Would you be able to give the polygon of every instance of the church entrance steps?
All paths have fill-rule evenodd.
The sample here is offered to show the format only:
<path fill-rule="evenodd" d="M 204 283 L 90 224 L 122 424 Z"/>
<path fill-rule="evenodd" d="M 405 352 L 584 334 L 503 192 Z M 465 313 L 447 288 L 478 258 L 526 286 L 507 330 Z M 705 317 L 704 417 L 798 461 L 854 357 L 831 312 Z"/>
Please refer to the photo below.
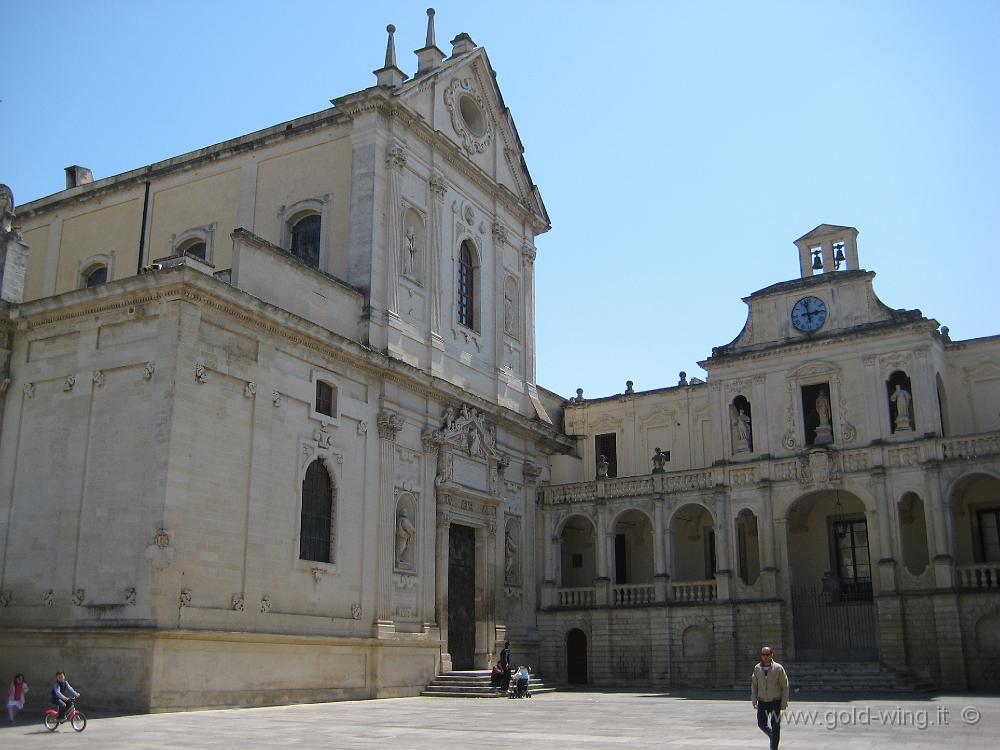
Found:
<path fill-rule="evenodd" d="M 785 662 L 784 666 L 789 676 L 789 680 L 793 691 L 862 693 L 875 692 L 919 692 L 932 690 L 933 686 L 910 675 L 893 670 L 876 662 L 831 662 L 813 663 L 807 662 L 789 663 Z"/>
<path fill-rule="evenodd" d="M 437 697 L 492 698 L 501 697 L 497 690 L 490 686 L 490 670 L 471 670 L 469 671 L 454 671 L 443 673 L 430 682 L 426 689 L 421 692 L 422 696 Z M 547 686 L 540 675 L 532 673 L 529 680 L 529 691 L 532 695 L 553 692 L 558 688 L 551 686 Z"/>

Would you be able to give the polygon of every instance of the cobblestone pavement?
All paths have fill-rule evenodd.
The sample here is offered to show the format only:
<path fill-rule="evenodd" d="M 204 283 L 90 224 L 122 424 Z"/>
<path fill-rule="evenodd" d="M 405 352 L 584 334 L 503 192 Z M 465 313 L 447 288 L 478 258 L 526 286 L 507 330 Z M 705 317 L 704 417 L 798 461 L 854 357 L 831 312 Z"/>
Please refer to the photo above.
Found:
<path fill-rule="evenodd" d="M 92 717 L 84 733 L 77 734 L 65 725 L 50 734 L 31 713 L 13 727 L 0 727 L 0 748 L 98 748 L 105 750 L 216 748 L 372 748 L 400 750 L 487 748 L 549 748 L 583 750 L 602 748 L 768 748 L 767 739 L 756 727 L 754 711 L 744 695 L 720 693 L 626 693 L 568 692 L 536 696 L 528 700 L 415 698 L 132 716 Z M 796 696 L 784 721 L 781 739 L 782 749 L 897 750 L 996 748 L 1000 727 L 1000 695 L 881 696 L 873 697 Z"/>

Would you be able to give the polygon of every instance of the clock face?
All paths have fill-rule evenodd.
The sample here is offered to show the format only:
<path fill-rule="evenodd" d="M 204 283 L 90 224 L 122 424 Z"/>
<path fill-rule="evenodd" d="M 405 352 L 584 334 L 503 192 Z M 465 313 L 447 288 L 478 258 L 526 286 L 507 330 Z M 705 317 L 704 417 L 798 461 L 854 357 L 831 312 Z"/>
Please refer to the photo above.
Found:
<path fill-rule="evenodd" d="M 807 296 L 798 300 L 792 308 L 791 321 L 795 328 L 803 332 L 814 332 L 824 325 L 827 318 L 827 308 L 825 303 L 819 298 L 812 296 Z"/>

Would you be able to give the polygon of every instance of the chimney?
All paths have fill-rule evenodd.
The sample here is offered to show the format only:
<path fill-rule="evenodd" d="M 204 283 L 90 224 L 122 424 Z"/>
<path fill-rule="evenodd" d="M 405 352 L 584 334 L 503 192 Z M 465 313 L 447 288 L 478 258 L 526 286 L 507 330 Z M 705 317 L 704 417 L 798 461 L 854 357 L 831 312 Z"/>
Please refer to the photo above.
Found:
<path fill-rule="evenodd" d="M 462 32 L 452 40 L 452 57 L 456 57 L 470 51 L 474 50 L 477 46 L 468 33 Z"/>
<path fill-rule="evenodd" d="M 91 169 L 76 165 L 65 167 L 66 183 L 66 189 L 73 188 L 82 185 L 91 183 L 94 181 Z"/>
<path fill-rule="evenodd" d="M 426 12 L 428 17 L 426 38 L 424 47 L 414 52 L 418 58 L 418 67 L 416 76 L 422 75 L 439 67 L 446 55 L 436 46 L 435 36 L 434 21 L 435 12 L 433 8 L 428 8 Z"/>

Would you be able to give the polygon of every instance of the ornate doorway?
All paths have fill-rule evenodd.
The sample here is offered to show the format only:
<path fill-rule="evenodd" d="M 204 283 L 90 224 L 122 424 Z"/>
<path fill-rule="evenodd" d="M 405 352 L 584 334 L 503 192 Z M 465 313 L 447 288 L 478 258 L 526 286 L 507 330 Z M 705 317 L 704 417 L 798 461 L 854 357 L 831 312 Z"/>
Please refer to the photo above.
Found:
<path fill-rule="evenodd" d="M 588 684 L 587 643 L 586 635 L 580 629 L 573 629 L 567 634 L 566 639 L 567 682 L 571 684 L 584 685 Z"/>
<path fill-rule="evenodd" d="M 467 526 L 451 524 L 449 536 L 448 578 L 448 650 L 451 656 L 453 670 L 470 670 L 474 668 L 475 642 L 475 585 L 476 577 L 475 554 L 475 530 Z"/>

